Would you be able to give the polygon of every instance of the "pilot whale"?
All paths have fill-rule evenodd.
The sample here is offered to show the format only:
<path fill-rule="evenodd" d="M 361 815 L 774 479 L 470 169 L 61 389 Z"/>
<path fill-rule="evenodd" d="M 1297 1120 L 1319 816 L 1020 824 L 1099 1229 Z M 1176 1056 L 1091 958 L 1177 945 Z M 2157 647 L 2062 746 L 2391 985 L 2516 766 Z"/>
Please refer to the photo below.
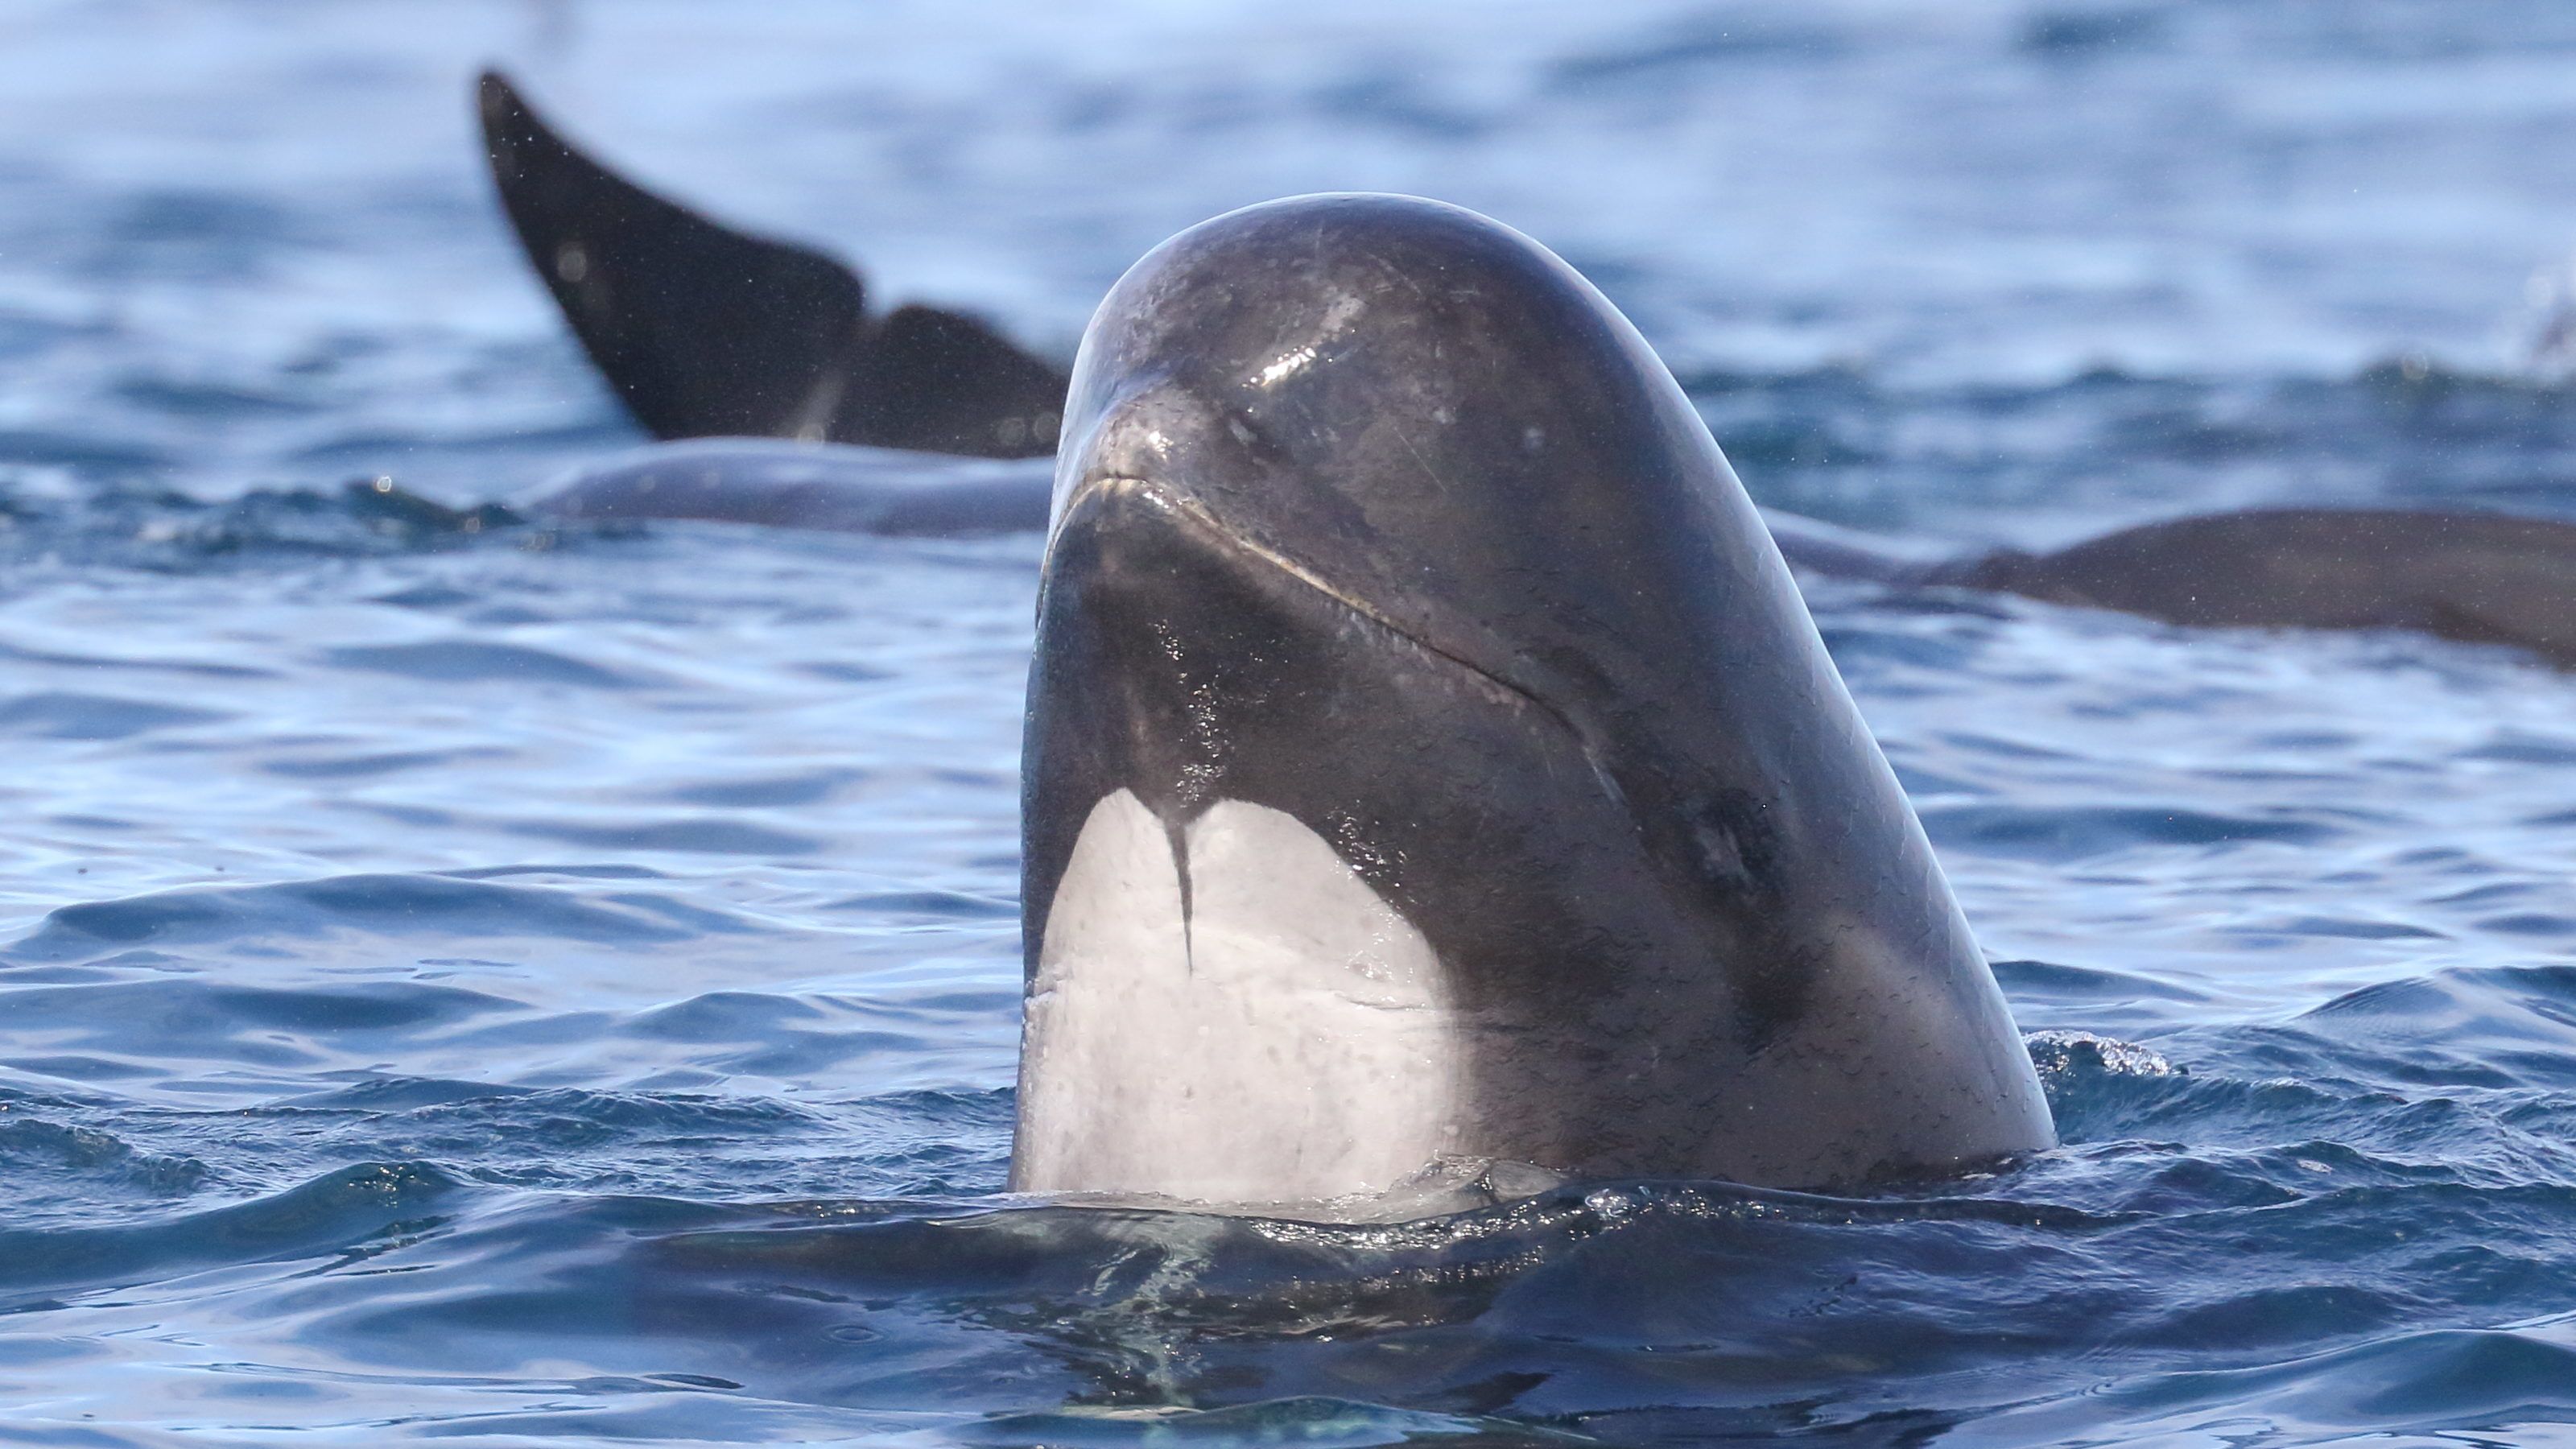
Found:
<path fill-rule="evenodd" d="M 609 385 L 649 433 L 672 442 L 581 468 L 532 504 L 538 513 L 565 519 L 691 518 L 911 535 L 1033 530 L 1043 525 L 1067 375 L 977 319 L 912 303 L 875 314 L 861 278 L 843 263 L 803 246 L 752 236 L 695 214 L 616 175 L 564 139 L 499 74 L 483 76 L 477 96 L 494 184 L 529 259 Z M 2150 522 L 2053 551 L 1955 555 L 1764 509 L 1774 539 L 1801 574 L 2014 593 L 2053 603 L 2113 609 L 2188 626 L 2402 629 L 2526 650 L 2559 667 L 2576 668 L 2576 525 L 2465 509 L 2260 508 Z"/>
<path fill-rule="evenodd" d="M 1758 1186 L 1829 1188 L 2047 1148 L 2054 1132 L 2030 1059 L 1913 813 L 1837 677 L 1767 529 L 1678 386 L 1625 319 L 1545 248 L 1480 215 L 1409 197 L 1331 196 L 1269 204 L 1195 227 L 1144 258 L 1100 305 L 1061 399 L 1023 755 L 1024 1034 L 1014 1187 L 1344 1216 L 1442 1162 L 1526 1164 L 1557 1174 L 1721 1177 Z M 639 416 L 669 418 L 669 369 L 638 368 L 672 236 L 719 246 L 649 197 L 598 184 L 529 196 L 576 166 L 497 80 L 485 83 L 497 171 L 534 260 L 580 258 L 550 283 Z M 814 454 L 782 444 L 692 443 L 557 495 L 557 514 L 718 513 L 898 530 L 952 498 L 1027 523 L 1036 464 L 954 462 L 936 486 L 851 475 L 883 451 L 841 452 L 835 482 L 799 474 Z M 784 433 L 886 342 L 854 303 L 774 385 L 727 384 Z"/>
<path fill-rule="evenodd" d="M 1025 1025 L 1012 1182 L 1025 1191 L 1145 1194 L 1218 1204 L 1321 1203 L 1383 1191 L 1440 1159 L 1519 1162 L 1573 1175 L 1716 1176 L 1763 1187 L 1846 1187 L 1889 1172 L 1947 1169 L 2052 1145 L 2050 1116 L 2008 1010 L 1905 798 L 1853 706 L 1757 513 L 1680 389 L 1624 317 L 1551 252 L 1484 216 L 1417 198 L 1337 194 L 1264 204 L 1199 225 L 1149 254 L 1107 294 L 1077 354 L 1052 492 L 1023 750 Z"/>

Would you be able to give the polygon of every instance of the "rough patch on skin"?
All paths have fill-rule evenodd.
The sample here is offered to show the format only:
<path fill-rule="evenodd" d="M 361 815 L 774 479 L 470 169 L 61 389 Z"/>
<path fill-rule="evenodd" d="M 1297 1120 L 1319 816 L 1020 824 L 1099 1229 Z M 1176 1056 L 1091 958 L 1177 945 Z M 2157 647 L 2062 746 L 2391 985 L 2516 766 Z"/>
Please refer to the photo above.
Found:
<path fill-rule="evenodd" d="M 1386 1190 L 1452 1149 L 1460 1070 L 1458 1034 L 1437 960 L 1423 936 L 1346 866 L 1323 838 L 1285 812 L 1235 801 L 1217 802 L 1185 832 L 1192 910 L 1183 924 L 1179 866 L 1163 824 L 1127 789 L 1103 798 L 1086 819 L 1054 898 L 1025 1015 L 1014 1182 L 1024 1191 L 1151 1194 L 1214 1205 L 1313 1202 Z"/>

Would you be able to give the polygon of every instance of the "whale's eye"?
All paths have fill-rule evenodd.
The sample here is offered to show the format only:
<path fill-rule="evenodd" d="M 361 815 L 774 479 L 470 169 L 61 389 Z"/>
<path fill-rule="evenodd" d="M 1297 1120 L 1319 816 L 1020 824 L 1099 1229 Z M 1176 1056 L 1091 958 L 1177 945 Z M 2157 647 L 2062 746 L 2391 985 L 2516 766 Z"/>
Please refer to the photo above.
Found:
<path fill-rule="evenodd" d="M 1224 424 L 1230 436 L 1255 458 L 1274 463 L 1282 461 L 1286 455 L 1276 439 L 1247 409 L 1231 408 L 1224 412 Z"/>
<path fill-rule="evenodd" d="M 1744 790 L 1728 789 L 1697 797 L 1685 811 L 1684 828 L 1693 864 L 1702 880 L 1718 891 L 1730 895 L 1754 892 L 1768 887 L 1776 844 L 1766 804 Z"/>

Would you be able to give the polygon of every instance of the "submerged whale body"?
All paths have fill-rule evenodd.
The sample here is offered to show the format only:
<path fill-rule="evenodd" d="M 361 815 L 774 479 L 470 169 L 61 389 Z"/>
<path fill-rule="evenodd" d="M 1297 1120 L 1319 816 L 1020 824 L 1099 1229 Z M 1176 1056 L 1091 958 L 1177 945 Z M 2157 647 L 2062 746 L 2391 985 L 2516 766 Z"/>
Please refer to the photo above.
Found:
<path fill-rule="evenodd" d="M 2030 1060 L 1915 818 L 1844 690 L 1762 523 L 1684 395 L 1623 317 L 1550 252 L 1480 215 L 1414 198 L 1327 195 L 1259 206 L 1193 228 L 1142 260 L 1101 304 L 1075 365 L 1041 589 L 1023 758 L 1026 1015 L 1013 1180 L 1023 1190 L 1154 1194 L 1209 1204 L 1319 1203 L 1384 1191 L 1438 1159 L 1496 1160 L 1574 1174 L 1718 1176 L 1757 1185 L 1820 1188 L 2043 1148 L 2054 1136 Z"/>
<path fill-rule="evenodd" d="M 966 534 L 1042 527 L 1066 374 L 973 318 L 913 304 L 873 315 L 863 281 L 843 263 L 807 248 L 746 235 L 633 185 L 569 144 L 499 75 L 485 75 L 477 93 L 492 175 L 523 249 L 601 373 L 647 432 L 678 443 L 585 467 L 532 506 L 569 519 L 691 518 L 901 534 Z M 1763 515 L 1788 559 L 1804 573 L 2007 592 L 2056 603 L 2109 608 L 2184 625 L 2403 629 L 2527 650 L 2560 667 L 2576 668 L 2576 525 L 2464 510 L 2267 508 L 2147 523 L 2056 551 L 1944 557 L 1771 509 Z"/>
<path fill-rule="evenodd" d="M 2061 549 L 1951 555 L 1767 507 L 1760 514 L 1785 558 L 1801 575 L 2010 593 L 2055 604 L 2115 610 L 2184 626 L 2403 629 L 2458 641 L 2516 647 L 2560 668 L 2576 668 L 2576 524 L 2513 515 L 2429 509 L 2269 508 L 2196 516 L 2132 526 Z M 710 438 L 649 446 L 584 466 L 553 482 L 529 510 L 572 522 L 692 519 L 905 536 L 952 537 L 1040 530 L 1048 520 L 1052 459 L 989 460 L 846 445 L 810 445 L 770 439 Z"/>

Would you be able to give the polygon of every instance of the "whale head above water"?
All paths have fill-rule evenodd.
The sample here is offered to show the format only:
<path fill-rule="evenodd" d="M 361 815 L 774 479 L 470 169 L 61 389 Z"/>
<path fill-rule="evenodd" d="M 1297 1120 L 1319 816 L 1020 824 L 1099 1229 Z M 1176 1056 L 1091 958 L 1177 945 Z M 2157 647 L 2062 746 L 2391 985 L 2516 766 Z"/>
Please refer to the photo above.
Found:
<path fill-rule="evenodd" d="M 1473 212 L 1412 198 L 1338 194 L 1259 205 L 1194 227 L 1145 257 L 1107 295 L 1081 346 L 1064 415 L 1023 749 L 1027 996 L 1013 1183 L 1022 1190 L 1147 1195 L 1211 1204 L 1330 1204 L 1384 1191 L 1438 1160 L 1500 1160 L 1578 1175 L 1723 1177 L 1757 1185 L 1825 1188 L 2049 1146 L 2054 1133 L 2029 1060 L 1919 825 L 1836 673 L 1759 517 L 1679 388 L 1629 323 L 1543 247 Z"/>

